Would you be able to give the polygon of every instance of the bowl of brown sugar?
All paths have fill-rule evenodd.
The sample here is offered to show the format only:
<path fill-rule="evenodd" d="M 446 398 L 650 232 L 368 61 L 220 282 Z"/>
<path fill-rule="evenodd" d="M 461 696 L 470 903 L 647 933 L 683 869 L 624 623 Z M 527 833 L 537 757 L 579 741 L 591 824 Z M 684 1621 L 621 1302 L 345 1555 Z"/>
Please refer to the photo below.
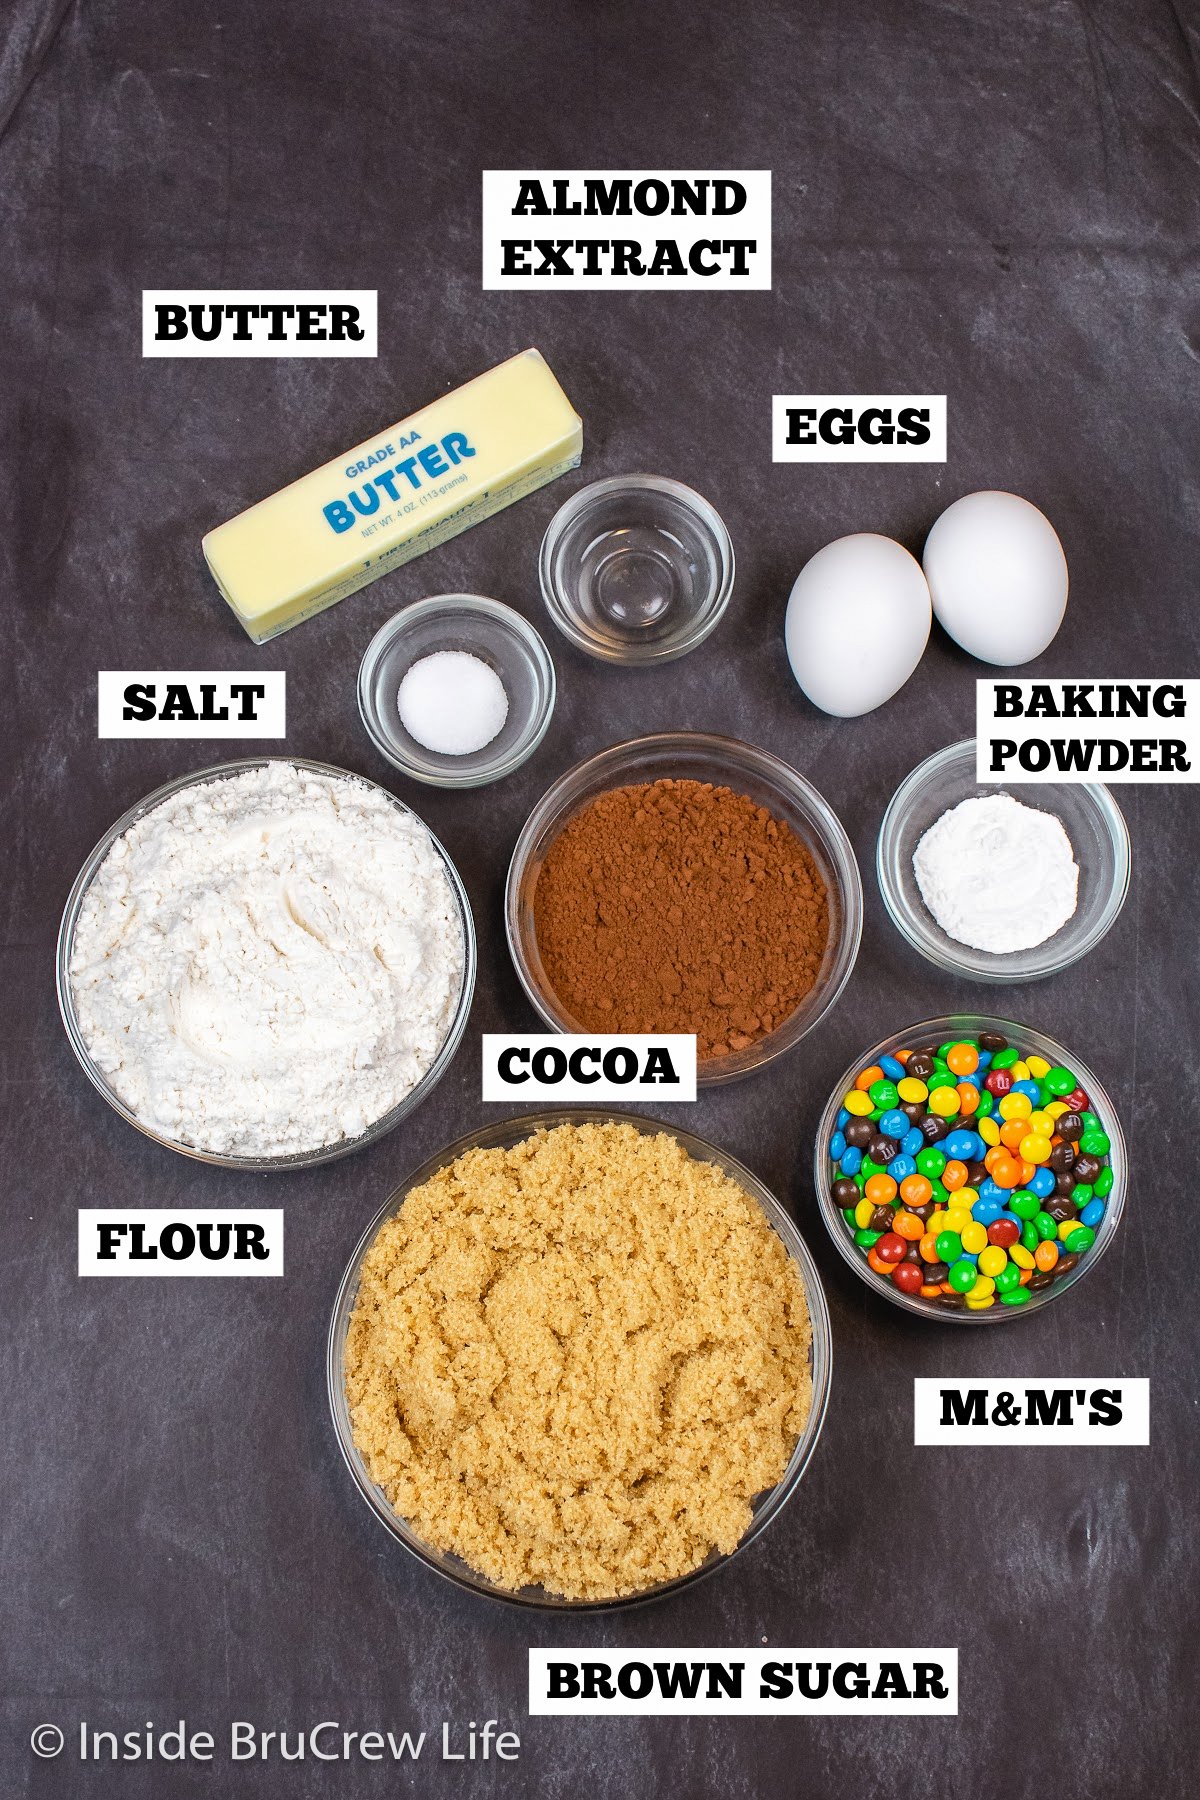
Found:
<path fill-rule="evenodd" d="M 387 1201 L 352 1254 L 333 1309 L 328 1342 L 328 1393 L 339 1447 L 357 1488 L 380 1523 L 425 1565 L 473 1593 L 539 1607 L 604 1608 L 655 1598 L 711 1573 L 760 1536 L 796 1490 L 814 1451 L 827 1406 L 831 1371 L 830 1321 L 816 1266 L 793 1222 L 753 1173 L 715 1147 L 674 1126 L 596 1109 L 560 1109 L 490 1125 L 429 1158 Z"/>
<path fill-rule="evenodd" d="M 853 851 L 840 821 L 814 786 L 781 759 L 736 739 L 681 731 L 648 736 L 608 748 L 563 774 L 536 805 L 516 843 L 506 887 L 506 926 L 512 960 L 527 995 L 546 1025 L 563 1032 L 695 1033 L 700 1084 L 730 1081 L 755 1071 L 797 1045 L 833 1005 L 851 975 L 862 930 L 862 887 Z"/>

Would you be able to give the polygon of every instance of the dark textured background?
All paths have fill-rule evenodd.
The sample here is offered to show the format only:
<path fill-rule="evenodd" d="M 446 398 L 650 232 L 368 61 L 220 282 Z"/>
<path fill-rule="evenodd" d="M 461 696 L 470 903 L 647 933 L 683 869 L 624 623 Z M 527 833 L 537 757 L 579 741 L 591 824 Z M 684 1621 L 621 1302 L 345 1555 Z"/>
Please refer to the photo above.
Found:
<path fill-rule="evenodd" d="M 1012 487 L 1042 505 L 1062 534 L 1073 578 L 1066 624 L 1037 670 L 1072 675 L 1197 674 L 1198 14 L 1180 0 L 804 0 L 800 3 L 332 7 L 321 0 L 5 0 L 0 75 L 2 739 L 10 777 L 3 789 L 3 1496 L 0 1502 L 0 1790 L 5 1796 L 372 1795 L 449 1789 L 535 1795 L 1059 1796 L 1063 1800 L 1187 1793 L 1200 1743 L 1179 1660 L 1196 1635 L 1196 1192 L 1171 1166 L 1195 1141 L 1195 790 L 1125 787 L 1136 873 L 1123 918 L 1087 963 L 1001 1003 L 1076 1048 L 1109 1085 L 1130 1135 L 1135 1187 L 1117 1245 L 1074 1297 L 1000 1334 L 924 1326 L 873 1300 L 831 1251 L 809 1187 L 810 1138 L 829 1084 L 854 1053 L 893 1027 L 987 998 L 909 954 L 886 921 L 871 872 L 874 832 L 899 776 L 972 725 L 974 666 L 938 634 L 911 683 L 873 717 L 842 723 L 814 714 L 790 682 L 780 631 L 789 582 L 815 548 L 856 528 L 893 533 L 915 550 L 942 505 L 976 486 Z M 610 741 L 668 725 L 730 730 L 782 754 L 811 776 L 845 820 L 864 868 L 868 917 L 859 967 L 838 1009 L 795 1055 L 747 1084 L 703 1097 L 687 1121 L 750 1162 L 795 1211 L 827 1280 L 836 1336 L 833 1405 L 809 1478 L 767 1536 L 717 1578 L 654 1608 L 564 1624 L 467 1598 L 416 1564 L 372 1521 L 338 1462 L 322 1393 L 322 1335 L 343 1261 L 381 1198 L 427 1153 L 480 1120 L 478 1032 L 534 1024 L 506 957 L 500 907 L 505 861 L 527 809 L 564 766 Z M 373 1150 L 306 1177 L 242 1179 L 154 1149 L 108 1110 L 77 1069 L 54 1009 L 53 950 L 60 907 L 79 862 L 111 819 L 165 778 L 215 759 L 213 745 L 96 743 L 98 666 L 287 667 L 291 749 L 392 784 L 441 834 L 463 873 L 478 919 L 482 967 L 470 1034 L 446 1080 L 412 1120 Z M 551 733 L 532 762 L 496 789 L 456 796 L 402 784 L 372 751 L 355 715 L 354 669 L 375 628 L 407 599 L 463 586 L 499 596 L 543 623 L 534 563 L 543 525 L 577 481 L 636 467 L 696 484 L 727 518 L 740 560 L 736 594 L 722 629 L 692 657 L 656 673 L 613 673 L 552 640 L 562 691 Z M 541 347 L 586 421 L 585 469 L 256 652 L 215 593 L 199 555 L 206 528 L 528 343 Z M 482 294 L 478 283 L 481 167 L 768 166 L 774 170 L 774 291 L 750 295 Z M 958 1645 L 962 1707 L 958 1721 L 527 1722 L 525 1647 L 578 1644 Z M 193 1723 L 408 1725 L 497 1715 L 524 1739 L 519 1765 L 95 1771 L 33 1761 L 26 1738 L 41 1719 L 126 1728 L 185 1715 Z M 913 1449 L 911 1377 L 938 1372 L 1150 1376 L 1151 1449 Z M 165 286 L 377 286 L 379 361 L 142 361 L 139 290 Z M 121 1202 L 286 1204 L 288 1276 L 282 1282 L 79 1282 L 74 1275 L 76 1207 Z M 951 443 L 946 467 L 772 467 L 767 424 L 772 391 L 947 391 Z"/>

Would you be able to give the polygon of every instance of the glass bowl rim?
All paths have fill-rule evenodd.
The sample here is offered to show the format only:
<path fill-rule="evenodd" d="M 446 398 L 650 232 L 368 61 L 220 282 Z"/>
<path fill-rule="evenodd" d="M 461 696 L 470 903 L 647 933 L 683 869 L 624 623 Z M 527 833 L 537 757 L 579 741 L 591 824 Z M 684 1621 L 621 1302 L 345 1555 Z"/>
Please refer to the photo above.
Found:
<path fill-rule="evenodd" d="M 861 877 L 852 844 L 836 812 L 811 781 L 779 756 L 739 738 L 699 731 L 664 731 L 625 739 L 582 758 L 560 774 L 536 801 L 519 833 L 509 862 L 504 895 L 505 927 L 510 956 L 524 994 L 544 1024 L 557 1033 L 581 1029 L 564 1011 L 555 1009 L 536 980 L 525 951 L 519 920 L 519 895 L 535 841 L 556 816 L 574 817 L 566 808 L 579 792 L 594 795 L 608 790 L 592 781 L 599 773 L 653 753 L 695 754 L 728 763 L 721 780 L 733 786 L 739 769 L 748 766 L 794 800 L 812 824 L 824 854 L 835 872 L 843 921 L 826 986 L 804 1028 L 789 1038 L 786 1031 L 806 1002 L 774 1031 L 708 1072 L 700 1065 L 697 1078 L 701 1087 L 716 1086 L 752 1074 L 796 1048 L 829 1014 L 850 980 L 862 942 L 864 900 Z"/>
<path fill-rule="evenodd" d="M 829 1310 L 817 1264 L 797 1225 L 769 1187 L 737 1158 L 692 1131 L 664 1120 L 610 1108 L 563 1105 L 494 1120 L 436 1150 L 391 1191 L 357 1241 L 337 1287 L 326 1339 L 326 1392 L 337 1445 L 359 1495 L 391 1536 L 428 1568 L 455 1587 L 509 1606 L 545 1613 L 609 1612 L 645 1605 L 674 1594 L 725 1567 L 761 1535 L 795 1493 L 810 1464 L 827 1415 L 832 1379 L 832 1329 Z M 802 1276 L 810 1324 L 812 1401 L 808 1417 L 780 1480 L 762 1495 L 746 1533 L 729 1553 L 713 1552 L 703 1565 L 667 1582 L 621 1597 L 581 1600 L 502 1589 L 464 1564 L 453 1568 L 398 1515 L 369 1476 L 353 1439 L 345 1393 L 343 1362 L 347 1328 L 354 1303 L 362 1262 L 382 1226 L 400 1211 L 409 1192 L 470 1149 L 519 1143 L 542 1128 L 585 1123 L 629 1124 L 646 1135 L 668 1134 L 696 1159 L 711 1161 L 738 1183 L 763 1214 Z"/>
<path fill-rule="evenodd" d="M 359 664 L 356 688 L 359 717 L 375 749 L 394 767 L 408 777 L 431 787 L 462 789 L 487 785 L 512 773 L 530 757 L 542 742 L 551 724 L 557 697 L 557 679 L 554 664 L 546 643 L 534 625 L 514 608 L 489 596 L 460 592 L 446 592 L 417 599 L 402 607 L 380 626 L 367 645 Z M 382 730 L 374 697 L 374 679 L 381 657 L 413 625 L 447 610 L 451 606 L 486 617 L 506 633 L 536 675 L 544 697 L 522 733 L 503 757 L 477 763 L 470 770 L 436 769 L 418 763 L 400 753 Z"/>
<path fill-rule="evenodd" d="M 710 501 L 697 490 L 671 477 L 637 473 L 599 478 L 579 488 L 560 505 L 544 531 L 538 558 L 539 582 L 543 601 L 556 627 L 576 647 L 595 659 L 624 666 L 649 666 L 678 658 L 699 646 L 719 624 L 730 602 L 736 574 L 736 559 L 732 540 L 724 519 Z M 596 501 L 620 492 L 665 494 L 701 520 L 712 536 L 718 553 L 719 568 L 711 597 L 689 626 L 676 637 L 669 636 L 645 643 L 607 644 L 581 628 L 556 576 L 556 556 L 563 534 L 585 508 Z"/>
<path fill-rule="evenodd" d="M 438 837 L 410 806 L 376 781 L 334 764 L 282 754 L 232 759 L 170 779 L 130 806 L 96 843 L 79 868 L 65 902 L 56 945 L 56 988 L 60 1016 L 70 1045 L 89 1082 L 117 1114 L 146 1138 L 194 1161 L 218 1167 L 264 1173 L 316 1167 L 366 1147 L 386 1135 L 423 1101 L 448 1069 L 464 1034 L 473 998 L 477 969 L 477 949 L 472 909 L 458 870 Z M 318 774 L 363 784 L 383 794 L 395 808 L 418 822 L 427 833 L 438 854 L 457 905 L 463 933 L 463 969 L 459 995 L 448 1031 L 428 1070 L 405 1097 L 357 1136 L 317 1149 L 274 1158 L 216 1153 L 174 1141 L 138 1118 L 110 1087 L 85 1045 L 76 1012 L 70 977 L 70 963 L 79 913 L 85 895 L 115 842 L 135 823 L 176 793 L 279 762 Z"/>
<path fill-rule="evenodd" d="M 934 937 L 924 919 L 909 906 L 890 866 L 917 799 L 939 775 L 969 761 L 973 775 L 977 739 L 969 737 L 944 746 L 919 762 L 899 783 L 883 814 L 876 842 L 875 864 L 878 887 L 891 922 L 910 946 L 941 970 L 998 985 L 1044 978 L 1059 973 L 1090 953 L 1114 925 L 1127 899 L 1131 878 L 1131 839 L 1124 815 L 1108 788 L 1101 783 L 1070 783 L 1089 805 L 1112 852 L 1113 867 L 1110 888 L 1091 927 L 1054 958 L 1037 953 L 1048 951 L 1060 934 L 1029 950 L 1012 954 L 1025 959 L 1002 968 L 990 954 L 963 945 L 953 952 Z M 1031 784 L 1052 789 L 1055 783 Z M 1003 782 L 995 790 L 1004 791 Z"/>
<path fill-rule="evenodd" d="M 1129 1186 L 1128 1152 L 1119 1116 L 1105 1088 L 1091 1070 L 1055 1039 L 1038 1028 L 989 1014 L 966 1012 L 929 1018 L 892 1032 L 849 1065 L 833 1089 L 820 1117 L 814 1145 L 814 1184 L 821 1216 L 837 1251 L 874 1293 L 929 1324 L 996 1325 L 1036 1315 L 1052 1302 L 1061 1298 L 1089 1274 L 1110 1246 L 1123 1214 Z M 1010 1044 L 1024 1038 L 1035 1038 L 1076 1073 L 1095 1109 L 1102 1114 L 1111 1145 L 1109 1156 L 1115 1179 L 1094 1244 L 1063 1285 L 1045 1289 L 1042 1296 L 1021 1307 L 996 1306 L 976 1312 L 948 1308 L 935 1311 L 928 1302 L 905 1294 L 870 1268 L 850 1235 L 832 1194 L 832 1180 L 825 1151 L 845 1094 L 860 1070 L 909 1040 L 941 1037 L 956 1030 L 970 1032 L 995 1030 L 1009 1037 Z"/>

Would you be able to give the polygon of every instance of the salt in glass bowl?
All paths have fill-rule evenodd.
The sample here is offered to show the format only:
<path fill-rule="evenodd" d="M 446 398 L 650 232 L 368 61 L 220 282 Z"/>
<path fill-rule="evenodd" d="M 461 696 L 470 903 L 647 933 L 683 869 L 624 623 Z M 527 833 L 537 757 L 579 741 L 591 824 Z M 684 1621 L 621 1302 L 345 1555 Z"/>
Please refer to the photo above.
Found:
<path fill-rule="evenodd" d="M 915 768 L 898 787 L 884 815 L 879 834 L 876 861 L 880 890 L 892 922 L 913 947 L 937 967 L 982 981 L 999 983 L 1031 980 L 1054 974 L 1082 958 L 1106 935 L 1121 911 L 1129 886 L 1131 858 L 1129 833 L 1122 813 L 1106 786 L 1080 783 L 981 784 L 976 781 L 976 740 L 969 739 L 944 747 Z M 971 948 L 950 937 L 928 911 L 916 881 L 912 859 L 922 835 L 947 811 L 969 798 L 1009 793 L 1026 805 L 1056 814 L 1071 842 L 1080 877 L 1075 915 L 1047 940 L 1031 949 L 999 954 Z"/>
<path fill-rule="evenodd" d="M 554 515 L 542 541 L 539 566 L 542 594 L 553 622 L 577 648 L 599 659 L 624 664 L 663 662 L 691 651 L 715 629 L 729 601 L 734 581 L 734 555 L 727 528 L 711 504 L 688 486 L 665 477 L 633 475 L 596 481 L 575 493 Z"/>
<path fill-rule="evenodd" d="M 428 1096 L 451 1063 L 464 1034 L 474 991 L 477 962 L 476 939 L 470 904 L 463 883 L 446 850 L 413 811 L 393 795 L 363 777 L 335 766 L 295 756 L 237 759 L 181 776 L 161 786 L 123 814 L 98 842 L 80 869 L 66 902 L 57 941 L 56 980 L 59 1007 L 69 1042 L 88 1080 L 119 1116 L 152 1141 L 187 1157 L 215 1166 L 259 1172 L 308 1168 L 337 1159 L 378 1141 L 402 1122 Z M 313 1150 L 274 1157 L 227 1154 L 205 1150 L 167 1137 L 137 1116 L 115 1092 L 88 1049 L 77 1014 L 70 974 L 77 925 L 85 894 L 116 841 L 135 823 L 168 799 L 185 790 L 229 778 L 276 762 L 374 788 L 404 817 L 418 818 L 439 857 L 452 893 L 462 934 L 463 968 L 458 992 L 445 1037 L 427 1071 L 406 1096 L 359 1134 Z"/>
<path fill-rule="evenodd" d="M 848 981 L 856 958 L 862 930 L 862 888 L 854 853 L 839 819 L 818 791 L 792 767 L 770 753 L 735 739 L 693 731 L 651 735 L 607 748 L 570 769 L 549 788 L 530 815 L 514 847 L 506 884 L 505 911 L 509 949 L 522 987 L 540 1017 L 552 1030 L 575 1033 L 586 1028 L 563 1007 L 546 974 L 537 946 L 534 912 L 535 887 L 546 854 L 570 819 L 606 790 L 665 778 L 697 780 L 743 794 L 787 823 L 810 851 L 828 893 L 829 929 L 821 966 L 813 986 L 783 1024 L 743 1049 L 698 1063 L 698 1084 L 715 1085 L 753 1073 L 794 1048 L 832 1007 Z"/>
<path fill-rule="evenodd" d="M 454 1142 L 427 1160 L 389 1197 L 364 1232 L 347 1265 L 334 1304 L 327 1343 L 326 1372 L 328 1398 L 339 1451 L 360 1494 L 383 1527 L 423 1564 L 468 1592 L 520 1606 L 562 1611 L 607 1611 L 634 1606 L 675 1593 L 724 1567 L 759 1537 L 795 1493 L 813 1455 L 828 1406 L 832 1367 L 832 1341 L 828 1309 L 816 1264 L 793 1221 L 767 1187 L 736 1159 L 679 1126 L 616 1111 L 561 1107 L 492 1124 Z M 691 1157 L 716 1165 L 756 1202 L 783 1243 L 803 1282 L 812 1331 L 811 1363 L 812 1397 L 810 1412 L 780 1481 L 753 1500 L 751 1525 L 732 1552 L 713 1552 L 701 1566 L 678 1578 L 614 1599 L 573 1600 L 538 1589 L 507 1590 L 468 1566 L 459 1556 L 429 1546 L 397 1512 L 370 1476 L 354 1440 L 345 1387 L 345 1354 L 348 1325 L 358 1293 L 362 1262 L 382 1226 L 400 1211 L 406 1196 L 469 1150 L 514 1146 L 541 1129 L 604 1122 L 627 1124 L 644 1134 L 668 1133 Z"/>
<path fill-rule="evenodd" d="M 358 672 L 358 705 L 363 724 L 379 752 L 404 774 L 428 784 L 451 788 L 477 787 L 497 780 L 519 767 L 541 743 L 552 717 L 556 690 L 554 665 L 539 633 L 515 610 L 489 597 L 448 593 L 413 602 L 382 626 L 368 645 Z M 405 729 L 400 717 L 397 692 L 408 670 L 425 656 L 448 651 L 466 652 L 487 664 L 500 678 L 508 699 L 508 714 L 499 732 L 487 745 L 464 755 L 450 755 L 426 748 Z"/>
<path fill-rule="evenodd" d="M 1089 1068 L 1048 1035 L 1023 1025 L 990 1016 L 965 1013 L 926 1020 L 892 1034 L 854 1060 L 831 1093 L 817 1130 L 814 1159 L 814 1181 L 822 1218 L 840 1256 L 877 1295 L 931 1323 L 996 1325 L 1037 1313 L 1076 1286 L 1092 1271 L 1113 1240 L 1125 1203 L 1128 1185 L 1128 1158 L 1123 1134 L 1113 1103 Z M 1075 1073 L 1111 1142 L 1108 1157 L 1114 1180 L 1092 1245 L 1069 1272 L 1048 1286 L 1031 1293 L 1027 1304 L 1012 1307 L 999 1303 L 980 1311 L 943 1307 L 931 1300 L 905 1294 L 890 1280 L 872 1269 L 855 1241 L 833 1194 L 834 1171 L 827 1150 L 846 1096 L 861 1070 L 898 1051 L 945 1042 L 959 1036 L 975 1036 L 989 1032 L 1003 1034 L 1013 1046 L 1044 1057 L 1052 1066 L 1068 1067 Z"/>

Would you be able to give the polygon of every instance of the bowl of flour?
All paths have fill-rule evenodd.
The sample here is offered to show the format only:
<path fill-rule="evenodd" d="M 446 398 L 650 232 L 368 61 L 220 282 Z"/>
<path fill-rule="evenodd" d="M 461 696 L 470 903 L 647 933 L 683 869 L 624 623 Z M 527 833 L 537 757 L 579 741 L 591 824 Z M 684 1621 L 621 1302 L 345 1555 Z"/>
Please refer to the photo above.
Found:
<path fill-rule="evenodd" d="M 914 769 L 898 787 L 881 824 L 876 856 L 880 891 L 894 924 L 913 947 L 941 969 L 992 982 L 1027 981 L 1056 973 L 1091 952 L 1117 920 L 1128 890 L 1131 864 L 1130 840 L 1124 817 L 1107 787 L 1092 783 L 978 784 L 974 738 L 940 749 Z"/>
<path fill-rule="evenodd" d="M 66 904 L 58 943 L 58 995 L 67 1035 L 87 1076 L 114 1109 L 146 1135 L 186 1155 L 224 1166 L 258 1169 L 311 1166 L 379 1139 L 411 1111 L 443 1075 L 465 1030 L 475 980 L 475 939 L 469 901 L 449 856 L 418 816 L 380 786 L 332 766 L 286 757 L 228 762 L 176 780 L 152 793 L 115 823 L 82 867 Z"/>

